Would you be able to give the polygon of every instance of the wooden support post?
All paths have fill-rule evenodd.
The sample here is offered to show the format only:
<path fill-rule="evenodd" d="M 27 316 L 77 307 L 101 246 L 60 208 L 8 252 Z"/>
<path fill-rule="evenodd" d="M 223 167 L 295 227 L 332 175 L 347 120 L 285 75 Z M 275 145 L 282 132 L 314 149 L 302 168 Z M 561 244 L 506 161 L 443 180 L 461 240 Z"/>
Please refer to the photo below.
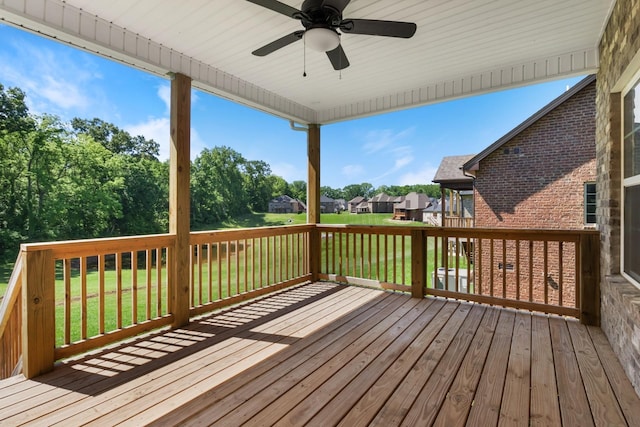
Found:
<path fill-rule="evenodd" d="M 599 234 L 594 233 L 582 234 L 580 238 L 580 284 L 580 323 L 587 325 L 600 326 L 600 243 Z"/>
<path fill-rule="evenodd" d="M 308 172 L 307 195 L 307 223 L 312 224 L 316 224 L 320 223 L 320 215 L 321 211 L 320 204 L 320 126 L 316 124 L 310 124 L 308 127 Z M 312 281 L 317 281 L 319 277 L 321 256 L 321 242 L 319 230 L 315 227 L 310 231 L 309 264 Z"/>
<path fill-rule="evenodd" d="M 316 124 L 310 124 L 308 127 L 308 172 L 307 195 L 307 223 L 314 224 L 320 223 L 320 215 L 321 211 L 320 202 L 320 126 Z"/>
<path fill-rule="evenodd" d="M 427 267 L 426 238 L 424 230 L 411 230 L 411 270 L 412 280 L 411 289 L 412 297 L 417 298 L 424 298 L 425 294 L 425 289 L 427 278 Z"/>
<path fill-rule="evenodd" d="M 175 74 L 171 83 L 171 100 L 170 123 L 171 128 L 170 157 L 170 173 L 169 232 L 175 236 L 175 247 L 173 251 L 173 256 L 169 257 L 174 263 L 173 268 L 168 268 L 171 273 L 169 285 L 171 289 L 172 300 L 171 311 L 174 316 L 173 324 L 174 328 L 183 326 L 189 323 L 190 300 L 189 295 L 189 257 L 190 249 L 189 245 L 190 233 L 190 138 L 191 78 L 181 74 Z"/>
<path fill-rule="evenodd" d="M 53 370 L 55 359 L 54 353 L 55 347 L 55 269 L 53 257 L 50 250 L 29 251 L 23 247 L 22 296 L 22 341 L 23 373 L 26 378 L 32 378 Z"/>

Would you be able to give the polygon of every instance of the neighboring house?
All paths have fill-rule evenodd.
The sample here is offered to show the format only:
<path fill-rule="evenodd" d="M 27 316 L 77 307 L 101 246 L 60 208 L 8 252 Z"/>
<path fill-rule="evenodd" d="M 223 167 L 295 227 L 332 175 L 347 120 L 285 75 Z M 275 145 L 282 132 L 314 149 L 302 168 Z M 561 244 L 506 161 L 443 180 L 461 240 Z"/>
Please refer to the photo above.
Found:
<path fill-rule="evenodd" d="M 423 222 L 429 224 L 436 226 L 441 226 L 442 222 L 442 214 L 441 201 L 436 198 L 430 198 L 430 201 L 427 206 L 423 211 Z"/>
<path fill-rule="evenodd" d="M 431 201 L 427 195 L 421 193 L 411 192 L 405 196 L 403 201 L 399 202 L 394 205 L 394 214 L 393 219 L 400 220 L 423 221 L 423 211 Z"/>
<path fill-rule="evenodd" d="M 347 203 L 345 199 L 335 199 L 335 209 L 339 212 L 346 211 L 347 209 Z"/>
<path fill-rule="evenodd" d="M 352 199 L 348 202 L 348 206 L 349 212 L 353 213 L 357 213 L 357 206 L 364 201 L 366 202 L 366 198 L 365 198 L 361 196 L 356 196 L 356 197 Z"/>
<path fill-rule="evenodd" d="M 596 161 L 595 135 L 596 121 L 596 76 L 588 76 L 480 153 L 464 163 L 463 168 L 466 173 L 474 175 L 475 201 L 475 227 L 488 228 L 504 227 L 530 229 L 580 229 L 591 226 L 595 219 L 595 201 Z M 517 252 L 514 244 L 503 249 L 498 241 L 495 253 L 505 253 L 505 256 L 491 262 L 487 247 L 477 254 L 482 257 L 480 274 L 488 278 L 493 270 L 495 283 L 501 283 L 503 274 L 507 274 L 508 284 L 515 281 L 515 267 L 518 263 L 520 283 L 529 283 L 529 270 L 533 272 L 533 293 L 537 298 L 547 294 L 552 302 L 558 302 L 558 284 L 563 283 L 565 304 L 575 297 L 575 278 L 566 273 L 576 258 L 570 254 L 563 257 L 564 273 L 548 269 L 546 277 L 543 273 L 547 267 L 542 263 L 546 253 L 550 259 L 557 259 L 557 249 L 539 242 L 534 246 L 523 245 L 519 248 L 520 258 L 517 264 L 515 258 Z M 507 290 L 515 297 L 515 289 Z M 559 265 L 557 260 L 548 265 Z"/>
<path fill-rule="evenodd" d="M 268 211 L 270 213 L 298 213 L 306 211 L 306 205 L 299 200 L 286 195 L 282 195 L 273 199 L 269 202 Z"/>
<path fill-rule="evenodd" d="M 461 227 L 473 225 L 473 177 L 466 174 L 463 170 L 463 165 L 476 155 L 471 154 L 466 155 L 450 156 L 443 158 L 432 182 L 440 185 L 441 193 L 445 203 L 441 204 L 441 213 L 444 218 L 443 226 Z M 466 195 L 466 200 L 463 201 L 463 195 Z"/>
<path fill-rule="evenodd" d="M 355 211 L 356 214 L 370 213 L 369 203 L 368 203 L 366 199 L 364 200 L 356 206 Z"/>
<path fill-rule="evenodd" d="M 336 201 L 333 199 L 327 196 L 323 195 L 321 195 L 320 200 L 320 209 L 322 213 L 332 213 L 336 212 Z"/>
<path fill-rule="evenodd" d="M 373 197 L 369 201 L 369 211 L 372 213 L 393 213 L 394 209 L 394 205 L 396 202 L 396 198 L 388 195 L 384 193 L 380 193 Z"/>

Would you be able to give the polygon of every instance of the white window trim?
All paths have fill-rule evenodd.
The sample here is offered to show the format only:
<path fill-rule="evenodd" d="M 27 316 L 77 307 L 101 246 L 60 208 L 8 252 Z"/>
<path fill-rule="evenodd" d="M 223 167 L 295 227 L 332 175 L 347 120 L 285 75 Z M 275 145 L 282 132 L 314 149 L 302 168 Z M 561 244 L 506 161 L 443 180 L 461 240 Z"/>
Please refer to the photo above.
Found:
<path fill-rule="evenodd" d="M 624 89 L 621 93 L 620 102 L 620 111 L 622 115 L 620 122 L 621 148 L 621 166 L 620 170 L 621 178 L 621 206 L 620 213 L 621 217 L 620 236 L 620 271 L 622 276 L 633 285 L 640 289 L 640 283 L 633 278 L 624 271 L 625 247 L 625 235 L 624 231 L 625 217 L 625 188 L 640 185 L 640 174 L 625 179 L 625 153 L 624 140 L 625 136 L 624 129 L 624 99 L 629 92 L 636 86 L 640 91 L 640 64 L 634 65 L 636 61 L 632 61 L 629 67 L 636 66 L 636 70 L 631 80 L 625 85 Z M 637 54 L 635 59 L 640 58 Z"/>

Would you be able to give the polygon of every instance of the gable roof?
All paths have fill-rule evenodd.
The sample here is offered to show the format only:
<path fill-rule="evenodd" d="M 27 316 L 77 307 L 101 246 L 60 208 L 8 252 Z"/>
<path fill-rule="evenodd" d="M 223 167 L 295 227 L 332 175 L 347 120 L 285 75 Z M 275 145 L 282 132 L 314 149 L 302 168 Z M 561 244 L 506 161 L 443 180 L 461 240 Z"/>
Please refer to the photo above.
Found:
<path fill-rule="evenodd" d="M 388 202 L 392 201 L 392 198 L 383 192 L 381 193 L 380 193 L 371 198 L 370 201 L 371 202 L 375 203 L 376 202 Z"/>
<path fill-rule="evenodd" d="M 443 158 L 432 182 L 437 183 L 446 188 L 461 189 L 472 189 L 473 183 L 473 178 L 465 175 L 462 169 L 463 165 L 475 156 L 474 154 L 466 154 L 468 155 L 448 156 Z"/>
<path fill-rule="evenodd" d="M 357 204 L 367 199 L 363 198 L 365 197 L 360 196 L 356 196 L 347 203 L 352 204 Z"/>
<path fill-rule="evenodd" d="M 275 198 L 270 201 L 272 203 L 287 203 L 292 202 L 295 200 L 294 199 L 287 195 L 281 195 Z"/>
<path fill-rule="evenodd" d="M 323 203 L 331 203 L 335 202 L 335 200 L 327 196 L 323 195 L 321 195 L 320 198 L 320 202 Z"/>
<path fill-rule="evenodd" d="M 420 210 L 426 208 L 431 201 L 427 195 L 422 193 L 410 192 L 412 193 L 407 194 L 404 200 L 394 205 L 394 209 Z"/>
<path fill-rule="evenodd" d="M 583 89 L 596 80 L 596 75 L 589 75 L 558 97 L 545 106 L 509 132 L 475 156 L 464 163 L 463 168 L 466 171 L 476 170 L 480 161 L 484 159 L 517 136 L 552 111 L 577 94 Z"/>

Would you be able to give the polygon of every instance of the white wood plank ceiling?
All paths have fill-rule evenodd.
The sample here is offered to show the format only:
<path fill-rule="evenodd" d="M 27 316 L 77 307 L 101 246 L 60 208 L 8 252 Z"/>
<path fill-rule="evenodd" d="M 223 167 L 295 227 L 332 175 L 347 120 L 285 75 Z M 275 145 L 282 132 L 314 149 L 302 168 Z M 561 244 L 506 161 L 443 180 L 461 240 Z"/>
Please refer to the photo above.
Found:
<path fill-rule="evenodd" d="M 595 72 L 598 66 L 597 47 L 614 0 L 352 0 L 344 10 L 343 17 L 416 22 L 417 30 L 413 38 L 405 39 L 349 34 L 342 34 L 341 43 L 352 65 L 340 73 L 333 69 L 325 54 L 306 49 L 307 77 L 303 77 L 303 43 L 297 42 L 264 57 L 253 56 L 252 51 L 280 37 L 302 28 L 300 22 L 243 0 L 0 0 L 0 17 L 4 22 L 22 27 L 161 75 L 179 71 L 192 77 L 195 87 L 300 123 L 329 123 L 552 79 Z M 299 9 L 303 0 L 280 0 L 286 4 Z"/>

